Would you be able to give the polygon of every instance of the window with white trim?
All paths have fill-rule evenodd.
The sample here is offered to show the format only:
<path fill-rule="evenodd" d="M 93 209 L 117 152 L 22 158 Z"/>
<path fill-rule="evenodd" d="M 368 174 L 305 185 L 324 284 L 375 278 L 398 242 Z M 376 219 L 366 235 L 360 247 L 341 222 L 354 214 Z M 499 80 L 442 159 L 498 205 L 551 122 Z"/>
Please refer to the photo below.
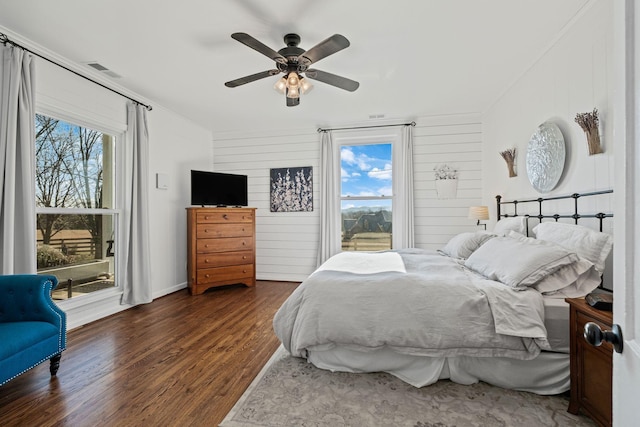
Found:
<path fill-rule="evenodd" d="M 392 249 L 393 170 L 392 161 L 393 142 L 370 142 L 344 143 L 340 144 L 341 186 L 340 198 L 341 202 L 341 250 L 346 251 L 364 251 Z"/>
<path fill-rule="evenodd" d="M 65 300 L 116 287 L 114 258 L 118 209 L 115 197 L 116 138 L 107 131 L 100 130 L 41 114 L 36 114 L 36 145 L 35 149 L 36 169 L 36 196 L 37 268 L 38 274 L 52 274 L 58 277 L 59 285 L 52 295 L 55 300 Z"/>

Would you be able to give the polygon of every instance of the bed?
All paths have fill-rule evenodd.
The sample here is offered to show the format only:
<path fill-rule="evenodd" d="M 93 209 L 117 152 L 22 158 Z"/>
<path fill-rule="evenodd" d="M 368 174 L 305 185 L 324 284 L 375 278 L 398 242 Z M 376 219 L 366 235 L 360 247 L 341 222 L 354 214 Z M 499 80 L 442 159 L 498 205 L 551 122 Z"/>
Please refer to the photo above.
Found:
<path fill-rule="evenodd" d="M 466 232 L 455 236 L 440 250 L 408 249 L 368 253 L 343 252 L 329 259 L 306 279 L 281 306 L 274 318 L 274 330 L 283 345 L 293 356 L 305 358 L 319 368 L 347 372 L 387 372 L 419 388 L 444 378 L 466 385 L 482 381 L 498 386 L 542 394 L 556 394 L 569 390 L 569 332 L 568 307 L 563 298 L 584 295 L 599 286 L 606 259 L 612 248 L 611 235 L 602 232 L 602 221 L 611 214 L 586 215 L 575 213 L 570 216 L 574 224 L 559 222 L 563 215 L 543 215 L 541 199 L 533 199 L 541 206 L 539 215 L 517 215 L 517 206 L 528 201 L 504 202 L 497 198 L 499 220 L 493 231 Z M 599 217 L 600 229 L 596 230 L 577 224 L 579 218 Z M 530 237 L 530 218 L 538 218 L 538 224 L 532 230 L 537 238 Z M 513 203 L 514 214 L 503 213 L 502 205 Z M 601 193 L 582 193 L 579 197 Z"/>

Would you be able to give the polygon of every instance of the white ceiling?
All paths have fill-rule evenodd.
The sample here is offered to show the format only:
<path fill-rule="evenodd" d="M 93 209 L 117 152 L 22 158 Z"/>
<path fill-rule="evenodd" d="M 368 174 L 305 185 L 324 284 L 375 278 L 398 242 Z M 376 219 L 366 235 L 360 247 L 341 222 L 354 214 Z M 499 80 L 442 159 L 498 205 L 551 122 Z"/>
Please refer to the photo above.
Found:
<path fill-rule="evenodd" d="M 0 27 L 79 64 L 96 61 L 122 76 L 112 82 L 144 97 L 146 101 L 174 111 L 215 132 L 254 129 L 277 129 L 348 124 L 368 121 L 371 114 L 384 114 L 386 119 L 410 120 L 421 115 L 483 112 L 548 48 L 563 30 L 590 0 L 298 0 L 112 0 L 99 2 L 82 0 L 0 0 Z M 350 47 L 318 62 L 313 67 L 359 81 L 360 88 L 352 93 L 318 82 L 310 93 L 303 95 L 299 107 L 285 107 L 285 97 L 271 89 L 278 77 L 271 77 L 232 89 L 224 86 L 225 81 L 274 68 L 270 59 L 232 39 L 232 32 L 246 32 L 276 51 L 284 46 L 283 35 L 292 31 L 302 37 L 300 47 L 308 49 L 336 32 L 350 39 Z"/>

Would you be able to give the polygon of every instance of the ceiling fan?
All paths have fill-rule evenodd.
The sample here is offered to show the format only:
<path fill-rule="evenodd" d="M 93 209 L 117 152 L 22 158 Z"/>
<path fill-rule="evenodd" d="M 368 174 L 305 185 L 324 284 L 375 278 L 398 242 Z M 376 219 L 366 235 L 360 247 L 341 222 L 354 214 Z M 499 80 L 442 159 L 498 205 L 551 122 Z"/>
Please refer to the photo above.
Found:
<path fill-rule="evenodd" d="M 307 79 L 315 80 L 352 92 L 360 86 L 358 82 L 341 76 L 308 67 L 324 58 L 348 47 L 350 43 L 345 37 L 339 34 L 335 34 L 306 51 L 298 46 L 301 40 L 299 35 L 291 33 L 284 36 L 286 46 L 277 52 L 246 33 L 233 33 L 231 37 L 275 61 L 277 68 L 250 75 L 226 82 L 225 86 L 232 88 L 261 79 L 282 73 L 286 74 L 275 85 L 275 89 L 286 95 L 286 106 L 299 106 L 300 95 L 309 91 L 312 86 Z"/>

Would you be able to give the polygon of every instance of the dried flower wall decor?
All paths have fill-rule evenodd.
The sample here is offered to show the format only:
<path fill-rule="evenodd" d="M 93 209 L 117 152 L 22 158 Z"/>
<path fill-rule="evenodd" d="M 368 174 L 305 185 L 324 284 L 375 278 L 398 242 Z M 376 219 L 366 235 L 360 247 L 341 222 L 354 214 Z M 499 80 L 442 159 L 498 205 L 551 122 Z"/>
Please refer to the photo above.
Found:
<path fill-rule="evenodd" d="M 598 154 L 603 152 L 600 143 L 598 110 L 594 108 L 593 112 L 578 113 L 575 118 L 575 122 L 578 123 L 585 133 L 587 138 L 589 154 L 590 155 Z"/>
<path fill-rule="evenodd" d="M 500 154 L 504 159 L 507 165 L 508 169 L 509 177 L 516 177 L 517 175 L 515 171 L 516 148 L 512 148 L 500 152 Z"/>
<path fill-rule="evenodd" d="M 456 198 L 457 194 L 457 170 L 445 164 L 434 166 L 435 180 L 435 185 L 437 197 L 439 199 L 449 199 Z"/>
<path fill-rule="evenodd" d="M 313 178 L 312 167 L 303 167 L 279 168 L 270 169 L 270 212 L 309 212 L 313 211 Z"/>
<path fill-rule="evenodd" d="M 440 180 L 457 179 L 457 170 L 454 169 L 446 164 L 441 164 L 443 165 L 438 165 L 434 167 L 435 179 Z"/>

